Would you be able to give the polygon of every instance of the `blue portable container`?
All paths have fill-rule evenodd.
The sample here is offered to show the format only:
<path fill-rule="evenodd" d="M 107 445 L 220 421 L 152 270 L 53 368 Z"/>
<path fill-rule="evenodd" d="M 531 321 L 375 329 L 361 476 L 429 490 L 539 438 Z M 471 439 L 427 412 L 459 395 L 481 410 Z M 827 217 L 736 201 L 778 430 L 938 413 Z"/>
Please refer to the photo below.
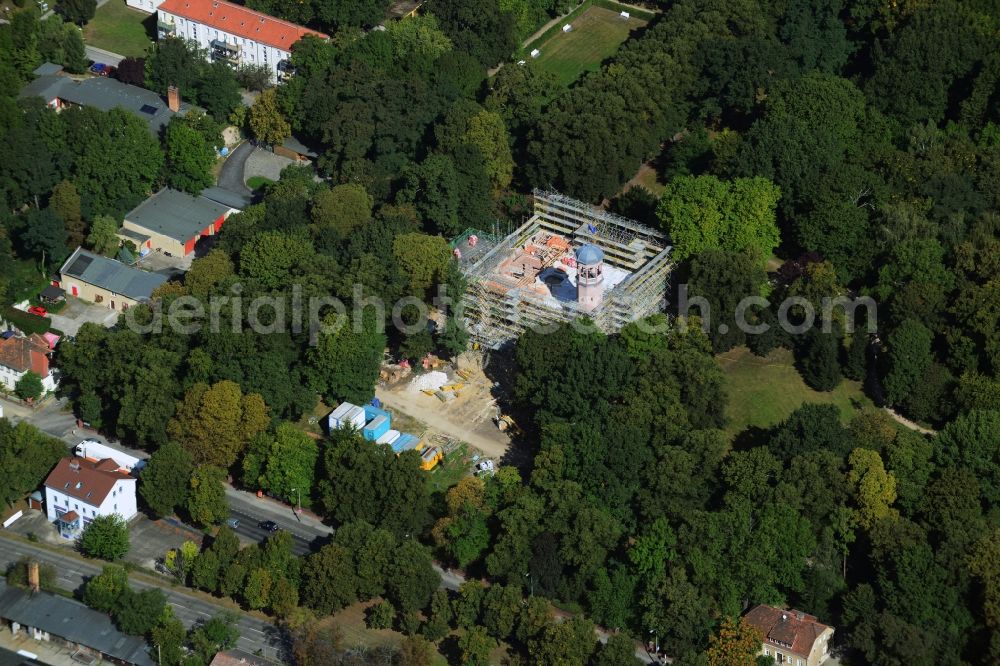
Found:
<path fill-rule="evenodd" d="M 375 442 L 390 429 L 390 423 L 388 417 L 379 415 L 367 423 L 364 427 L 362 431 L 364 439 Z"/>
<path fill-rule="evenodd" d="M 402 433 L 391 445 L 393 452 L 397 454 L 402 453 L 403 451 L 415 449 L 420 440 L 414 435 L 407 433 Z"/>
<path fill-rule="evenodd" d="M 365 422 L 370 422 L 380 416 L 385 418 L 387 421 L 390 420 L 390 415 L 385 411 L 376 406 L 370 404 L 364 406 L 365 418 Z"/>

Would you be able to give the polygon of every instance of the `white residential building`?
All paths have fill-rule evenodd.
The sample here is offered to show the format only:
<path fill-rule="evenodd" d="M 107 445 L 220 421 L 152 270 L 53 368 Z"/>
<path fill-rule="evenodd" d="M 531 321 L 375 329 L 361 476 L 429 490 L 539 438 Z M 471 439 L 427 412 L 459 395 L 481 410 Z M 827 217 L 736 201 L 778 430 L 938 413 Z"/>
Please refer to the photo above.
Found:
<path fill-rule="evenodd" d="M 20 336 L 5 331 L 0 337 L 0 384 L 9 391 L 13 391 L 18 381 L 29 371 L 35 372 L 42 380 L 43 389 L 47 392 L 54 391 L 58 385 L 54 370 L 50 367 L 49 358 L 51 351 L 50 342 L 40 335 Z"/>
<path fill-rule="evenodd" d="M 272 71 L 272 80 L 282 81 L 291 71 L 290 60 L 292 45 L 305 35 L 313 35 L 327 40 L 327 35 L 224 0 L 128 0 L 128 4 L 157 13 L 157 31 L 159 39 L 177 37 L 192 40 L 207 51 L 210 60 L 222 60 L 234 66 L 245 65 L 264 65 Z"/>
<path fill-rule="evenodd" d="M 61 459 L 45 481 L 45 494 L 46 510 L 49 520 L 54 522 L 64 538 L 74 538 L 79 536 L 85 526 L 98 516 L 117 514 L 127 521 L 137 515 L 136 488 L 136 478 L 125 472 L 114 459 L 108 458 L 96 461 L 74 456 Z"/>

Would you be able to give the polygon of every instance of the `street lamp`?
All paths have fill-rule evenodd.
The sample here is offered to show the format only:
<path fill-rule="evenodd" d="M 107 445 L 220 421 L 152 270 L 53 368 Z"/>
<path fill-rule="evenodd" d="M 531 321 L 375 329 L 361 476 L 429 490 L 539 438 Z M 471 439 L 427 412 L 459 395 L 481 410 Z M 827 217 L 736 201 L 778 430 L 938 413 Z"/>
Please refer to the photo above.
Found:
<path fill-rule="evenodd" d="M 297 488 L 293 488 L 292 491 L 297 493 L 297 507 L 295 510 L 296 513 L 301 514 L 302 513 L 301 502 L 301 493 Z"/>
<path fill-rule="evenodd" d="M 533 597 L 533 579 L 531 576 L 530 572 L 524 574 L 524 576 L 528 578 L 529 579 L 530 591 L 530 596 Z"/>

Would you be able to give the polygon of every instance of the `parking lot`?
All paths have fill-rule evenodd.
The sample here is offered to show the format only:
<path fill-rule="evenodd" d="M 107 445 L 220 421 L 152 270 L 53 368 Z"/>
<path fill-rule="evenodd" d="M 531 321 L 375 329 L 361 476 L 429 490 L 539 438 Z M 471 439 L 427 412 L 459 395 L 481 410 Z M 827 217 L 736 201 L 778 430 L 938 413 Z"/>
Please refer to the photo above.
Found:
<path fill-rule="evenodd" d="M 50 314 L 49 317 L 52 323 L 52 327 L 68 335 L 75 336 L 82 325 L 88 322 L 95 323 L 105 327 L 112 327 L 117 321 L 119 313 L 107 307 L 89 302 L 70 296 L 66 296 L 66 306 L 57 314 Z"/>
<path fill-rule="evenodd" d="M 195 255 L 193 254 L 181 257 L 177 256 L 169 256 L 159 251 L 149 253 L 149 254 L 139 259 L 137 266 L 145 270 L 167 276 L 168 279 L 179 280 L 184 273 L 189 270 Z"/>

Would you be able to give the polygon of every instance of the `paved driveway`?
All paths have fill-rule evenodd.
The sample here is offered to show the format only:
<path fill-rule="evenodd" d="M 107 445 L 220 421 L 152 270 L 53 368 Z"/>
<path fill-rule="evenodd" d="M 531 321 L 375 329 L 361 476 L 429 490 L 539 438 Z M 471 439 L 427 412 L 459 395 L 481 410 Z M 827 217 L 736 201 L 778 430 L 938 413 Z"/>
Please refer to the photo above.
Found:
<path fill-rule="evenodd" d="M 245 186 L 245 169 L 248 158 L 254 151 L 254 146 L 248 142 L 244 142 L 233 151 L 223 164 L 218 177 L 218 186 L 242 196 L 248 197 L 252 195 L 251 190 Z"/>
<path fill-rule="evenodd" d="M 184 542 L 189 540 L 201 545 L 203 534 L 194 529 L 178 523 L 174 523 L 163 520 L 154 521 L 141 514 L 129 523 L 130 549 L 126 556 L 127 560 L 147 569 L 155 571 L 156 560 L 164 558 L 169 549 L 179 549 Z"/>
<path fill-rule="evenodd" d="M 66 305 L 61 312 L 49 316 L 52 322 L 52 327 L 68 335 L 75 336 L 82 325 L 87 322 L 96 323 L 105 327 L 112 327 L 117 321 L 119 313 L 107 307 L 87 302 L 77 298 L 66 296 Z"/>

